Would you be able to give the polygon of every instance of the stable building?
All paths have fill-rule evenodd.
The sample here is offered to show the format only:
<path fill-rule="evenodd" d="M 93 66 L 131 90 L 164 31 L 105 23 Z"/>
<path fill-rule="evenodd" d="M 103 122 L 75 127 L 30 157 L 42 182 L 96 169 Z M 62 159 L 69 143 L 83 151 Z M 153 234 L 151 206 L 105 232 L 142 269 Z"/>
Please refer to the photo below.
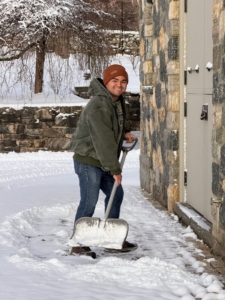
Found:
<path fill-rule="evenodd" d="M 197 233 L 213 250 L 215 254 L 221 255 L 225 258 L 225 97 L 225 0 L 139 0 L 140 16 L 140 49 L 141 63 L 140 70 L 141 92 L 141 120 L 140 124 L 141 138 L 140 169 L 141 187 L 153 195 L 155 199 L 168 208 L 170 212 L 178 214 L 181 220 L 191 226 Z"/>

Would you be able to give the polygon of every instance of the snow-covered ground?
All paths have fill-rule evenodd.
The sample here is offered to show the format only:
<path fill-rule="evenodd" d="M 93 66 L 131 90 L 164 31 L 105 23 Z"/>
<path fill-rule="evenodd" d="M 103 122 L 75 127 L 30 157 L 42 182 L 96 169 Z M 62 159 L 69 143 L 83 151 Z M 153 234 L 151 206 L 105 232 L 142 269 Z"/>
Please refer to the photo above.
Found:
<path fill-rule="evenodd" d="M 207 274 L 204 269 L 204 262 L 196 261 L 194 254 L 203 255 L 200 249 L 196 249 L 192 243 L 186 241 L 186 236 L 195 238 L 194 233 L 189 228 L 185 229 L 178 222 L 175 216 L 170 216 L 165 212 L 157 210 L 144 196 L 139 186 L 139 149 L 135 149 L 128 154 L 123 173 L 123 184 L 125 192 L 125 197 L 122 209 L 121 218 L 127 221 L 130 227 L 128 237 L 129 241 L 138 243 L 138 249 L 130 253 L 122 254 L 115 254 L 105 253 L 102 248 L 94 248 L 97 254 L 97 260 L 89 257 L 77 257 L 68 255 L 69 251 L 68 241 L 72 233 L 74 217 L 79 200 L 79 191 L 78 180 L 73 170 L 72 153 L 64 152 L 53 153 L 49 152 L 0 154 L 0 246 L 1 284 L 0 293 L 1 299 L 10 300 L 21 299 L 25 300 L 74 299 L 131 299 L 135 300 L 150 299 L 174 300 L 178 299 L 189 300 L 198 298 L 203 300 L 218 299 L 225 299 L 225 292 L 219 279 L 212 275 Z M 95 216 L 103 217 L 103 195 L 101 195 L 96 211 Z"/>

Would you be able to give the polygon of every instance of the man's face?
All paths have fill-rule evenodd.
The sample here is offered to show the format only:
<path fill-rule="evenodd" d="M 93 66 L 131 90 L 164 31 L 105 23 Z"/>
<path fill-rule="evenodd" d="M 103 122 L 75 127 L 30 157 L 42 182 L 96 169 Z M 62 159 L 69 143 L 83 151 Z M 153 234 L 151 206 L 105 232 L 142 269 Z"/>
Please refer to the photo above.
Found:
<path fill-rule="evenodd" d="M 123 76 L 117 76 L 109 81 L 106 85 L 106 87 L 109 92 L 112 96 L 115 101 L 117 101 L 120 95 L 125 91 L 127 87 L 127 83 L 128 85 L 126 78 Z"/>

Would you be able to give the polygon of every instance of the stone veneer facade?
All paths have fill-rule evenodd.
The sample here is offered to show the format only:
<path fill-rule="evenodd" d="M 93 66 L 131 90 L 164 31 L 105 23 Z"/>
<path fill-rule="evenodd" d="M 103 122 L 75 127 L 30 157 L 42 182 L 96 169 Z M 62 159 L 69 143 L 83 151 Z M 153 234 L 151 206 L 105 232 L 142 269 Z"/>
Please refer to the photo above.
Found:
<path fill-rule="evenodd" d="M 146 191 L 151 192 L 154 198 L 159 201 L 171 211 L 173 211 L 173 205 L 179 198 L 178 182 L 179 178 L 179 159 L 178 155 L 179 145 L 179 88 L 179 0 L 155 0 L 152 5 L 145 0 L 139 1 L 141 18 L 140 27 L 140 47 L 141 65 L 140 69 L 141 93 L 141 114 L 140 118 L 141 138 L 140 171 L 141 185 Z"/>
<path fill-rule="evenodd" d="M 180 91 L 185 92 L 183 83 L 179 81 L 184 70 L 179 70 L 181 64 L 180 59 L 185 60 L 180 54 L 181 47 L 185 50 L 185 44 L 181 44 L 181 35 L 185 35 L 185 32 L 180 33 L 180 0 L 140 0 L 140 47 L 141 65 L 140 69 L 141 93 L 141 115 L 140 119 L 141 137 L 140 171 L 141 187 L 152 194 L 154 198 L 160 202 L 172 212 L 175 203 L 184 200 L 179 198 L 179 150 L 184 151 L 179 148 L 179 138 L 180 124 Z M 212 192 L 214 196 L 211 207 L 213 220 L 212 224 L 213 248 L 214 253 L 221 255 L 225 260 L 225 0 L 213 0 L 213 8 L 212 12 L 213 20 L 212 28 L 213 36 L 213 94 L 212 99 L 213 109 L 212 152 Z"/>
<path fill-rule="evenodd" d="M 225 185 L 225 0 L 214 0 L 213 3 L 213 96 L 212 100 L 213 104 L 213 121 L 212 144 L 212 158 L 213 156 L 212 173 L 213 178 L 212 187 L 212 191 L 216 200 L 220 202 L 212 204 L 213 228 L 213 235 L 216 237 L 218 244 L 214 246 L 214 251 L 222 245 L 224 259 L 225 257 Z"/>

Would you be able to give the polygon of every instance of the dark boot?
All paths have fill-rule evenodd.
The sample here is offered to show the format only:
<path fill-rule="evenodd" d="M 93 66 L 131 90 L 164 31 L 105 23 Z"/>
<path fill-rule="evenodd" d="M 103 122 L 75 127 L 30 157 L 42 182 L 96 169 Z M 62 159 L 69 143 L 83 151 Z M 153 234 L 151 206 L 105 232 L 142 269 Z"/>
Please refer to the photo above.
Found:
<path fill-rule="evenodd" d="M 96 256 L 95 252 L 91 251 L 92 250 L 88 247 L 83 247 L 80 246 L 76 247 L 72 247 L 70 254 L 71 255 L 82 255 L 89 256 L 93 258 L 96 258 Z"/>
<path fill-rule="evenodd" d="M 138 248 L 136 247 L 138 247 L 136 243 L 131 243 L 127 241 L 126 240 L 123 244 L 122 249 L 115 249 L 105 248 L 105 251 L 110 252 L 116 253 L 127 252 L 133 251 L 134 250 Z"/>
<path fill-rule="evenodd" d="M 131 243 L 127 241 L 125 241 L 121 250 L 121 252 L 125 252 L 132 251 L 136 249 L 138 248 L 136 247 L 138 247 L 136 243 Z"/>

